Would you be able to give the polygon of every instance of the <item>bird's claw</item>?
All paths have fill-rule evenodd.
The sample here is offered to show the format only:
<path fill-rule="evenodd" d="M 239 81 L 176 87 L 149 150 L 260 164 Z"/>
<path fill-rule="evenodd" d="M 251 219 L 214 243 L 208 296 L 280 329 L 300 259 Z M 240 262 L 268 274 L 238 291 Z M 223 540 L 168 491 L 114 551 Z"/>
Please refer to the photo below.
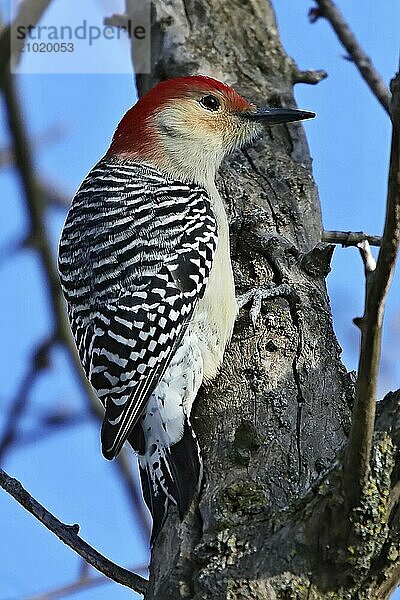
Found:
<path fill-rule="evenodd" d="M 256 323 L 261 311 L 262 303 L 263 300 L 267 300 L 279 297 L 284 297 L 292 304 L 297 304 L 299 301 L 299 297 L 293 288 L 287 284 L 283 284 L 277 285 L 273 283 L 270 283 L 261 287 L 252 289 L 237 297 L 237 302 L 240 309 L 251 301 L 252 303 L 249 313 L 254 330 L 256 329 Z"/>

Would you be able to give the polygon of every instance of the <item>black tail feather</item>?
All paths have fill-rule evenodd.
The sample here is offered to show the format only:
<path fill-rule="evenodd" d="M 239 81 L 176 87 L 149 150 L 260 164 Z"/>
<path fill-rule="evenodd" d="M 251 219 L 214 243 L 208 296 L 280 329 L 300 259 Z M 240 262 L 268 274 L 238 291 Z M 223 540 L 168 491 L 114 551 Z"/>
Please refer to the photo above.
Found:
<path fill-rule="evenodd" d="M 199 491 L 203 472 L 202 461 L 197 439 L 193 430 L 189 422 L 185 418 L 184 431 L 183 436 L 179 442 L 171 447 L 167 454 L 169 466 L 172 476 L 173 481 L 169 491 L 176 501 L 179 513 L 181 519 L 183 519 L 191 504 L 195 493 Z"/>
<path fill-rule="evenodd" d="M 155 470 L 151 464 L 140 465 L 140 471 L 143 495 L 146 503 L 152 515 L 153 523 L 151 542 L 153 543 L 161 530 L 167 514 L 169 503 L 176 504 L 181 519 L 183 519 L 191 504 L 194 496 L 199 490 L 202 478 L 202 464 L 198 442 L 189 422 L 185 418 L 183 437 L 175 444 L 165 449 L 159 457 L 159 469 Z"/>
<path fill-rule="evenodd" d="M 149 468 L 139 468 L 143 495 L 143 496 L 147 506 L 152 516 L 153 522 L 150 543 L 151 548 L 163 525 L 167 515 L 169 499 L 161 490 L 156 495 L 153 491 L 153 486 L 149 470 Z"/>

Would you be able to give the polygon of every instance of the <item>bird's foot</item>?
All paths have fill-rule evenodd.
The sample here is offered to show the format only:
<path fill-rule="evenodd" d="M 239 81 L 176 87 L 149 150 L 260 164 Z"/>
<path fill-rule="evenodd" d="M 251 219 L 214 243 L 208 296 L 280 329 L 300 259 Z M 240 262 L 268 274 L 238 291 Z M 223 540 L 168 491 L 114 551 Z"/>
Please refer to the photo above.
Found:
<path fill-rule="evenodd" d="M 237 297 L 237 302 L 240 309 L 251 301 L 252 303 L 249 313 L 254 330 L 256 329 L 256 323 L 261 311 L 262 303 L 263 300 L 269 300 L 279 297 L 283 297 L 287 299 L 291 305 L 299 303 L 299 297 L 293 288 L 287 284 L 283 284 L 277 285 L 272 282 L 261 287 L 254 288 Z"/>

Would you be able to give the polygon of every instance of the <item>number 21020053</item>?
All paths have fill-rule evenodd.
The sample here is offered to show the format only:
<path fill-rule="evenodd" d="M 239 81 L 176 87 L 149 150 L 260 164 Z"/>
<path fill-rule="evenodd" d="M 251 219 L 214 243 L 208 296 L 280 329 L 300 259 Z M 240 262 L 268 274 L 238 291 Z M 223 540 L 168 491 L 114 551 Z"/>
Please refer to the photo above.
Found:
<path fill-rule="evenodd" d="M 32 43 L 21 44 L 20 52 L 48 53 L 57 53 L 74 52 L 74 43 L 66 43 L 36 42 Z"/>

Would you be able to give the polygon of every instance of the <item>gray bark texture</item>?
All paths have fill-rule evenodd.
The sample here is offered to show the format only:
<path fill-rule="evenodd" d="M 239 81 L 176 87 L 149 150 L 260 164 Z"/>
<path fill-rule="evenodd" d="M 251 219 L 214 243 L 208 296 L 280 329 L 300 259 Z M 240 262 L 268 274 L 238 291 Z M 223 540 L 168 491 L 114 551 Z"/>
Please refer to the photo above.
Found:
<path fill-rule="evenodd" d="M 200 441 L 205 465 L 205 484 L 198 501 L 182 523 L 172 509 L 153 550 L 148 600 L 192 600 L 353 599 L 387 599 L 398 581 L 400 567 L 398 542 L 399 514 L 397 505 L 399 464 L 395 442 L 400 438 L 399 394 L 391 394 L 381 403 L 376 428 L 370 479 L 358 509 L 347 512 L 342 491 L 341 460 L 349 429 L 354 386 L 340 359 L 341 350 L 335 338 L 325 283 L 333 247 L 320 243 L 322 226 L 318 195 L 312 175 L 310 155 L 301 123 L 271 127 L 254 147 L 236 153 L 223 165 L 218 182 L 230 218 L 232 258 L 238 294 L 271 281 L 290 284 L 299 297 L 265 301 L 256 331 L 252 328 L 247 308 L 241 310 L 221 372 L 212 385 L 201 390 L 194 411 L 194 425 Z M 139 94 L 161 79 L 201 73 L 226 81 L 247 98 L 266 106 L 294 106 L 293 84 L 300 80 L 298 69 L 281 45 L 271 4 L 266 0 L 159 0 L 154 3 L 152 18 L 152 76 L 137 76 Z"/>

